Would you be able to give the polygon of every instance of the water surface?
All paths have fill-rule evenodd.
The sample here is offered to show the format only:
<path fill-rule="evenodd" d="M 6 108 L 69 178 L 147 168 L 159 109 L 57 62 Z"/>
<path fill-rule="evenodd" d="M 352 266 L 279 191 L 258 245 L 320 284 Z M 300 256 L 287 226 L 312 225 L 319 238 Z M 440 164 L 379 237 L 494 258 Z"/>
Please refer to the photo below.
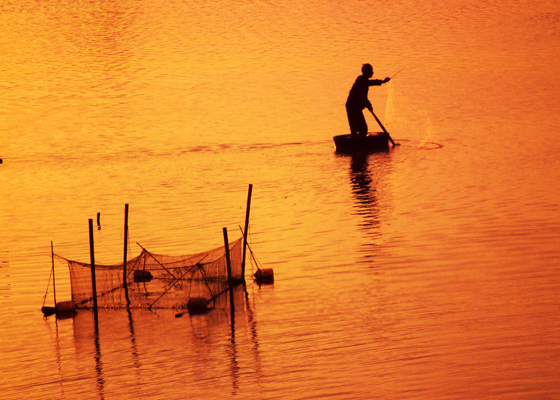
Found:
<path fill-rule="evenodd" d="M 498 4 L 476 1 L 371 3 L 259 1 L 219 3 L 146 0 L 47 2 L 19 0 L 0 6 L 0 139 L 0 224 L 0 338 L 3 361 L 0 382 L 3 398 L 248 398 L 527 399 L 560 397 L 560 325 L 558 321 L 560 189 L 560 96 L 557 69 L 560 8 L 555 2 L 513 1 Z M 175 318 L 173 310 L 102 310 L 96 332 L 91 311 L 80 311 L 74 320 L 43 319 L 40 310 L 51 270 L 51 240 L 57 253 L 71 259 L 89 261 L 88 220 L 100 213 L 101 229 L 95 231 L 96 261 L 107 264 L 122 261 L 124 204 L 130 204 L 130 256 L 140 253 L 136 242 L 159 254 L 189 254 L 220 246 L 223 226 L 235 237 L 244 221 L 248 183 L 254 184 L 251 215 L 251 246 L 261 266 L 275 269 L 274 286 L 249 285 L 236 293 L 236 313 L 220 309 L 203 316 Z M 371 63 L 378 79 L 405 69 L 389 84 L 369 90 L 374 109 L 400 146 L 386 153 L 352 157 L 334 154 L 332 136 L 348 132 L 344 103 L 363 62 Z M 70 299 L 68 271 L 57 263 L 57 300 Z M 367 117 L 372 131 L 376 121 Z"/>

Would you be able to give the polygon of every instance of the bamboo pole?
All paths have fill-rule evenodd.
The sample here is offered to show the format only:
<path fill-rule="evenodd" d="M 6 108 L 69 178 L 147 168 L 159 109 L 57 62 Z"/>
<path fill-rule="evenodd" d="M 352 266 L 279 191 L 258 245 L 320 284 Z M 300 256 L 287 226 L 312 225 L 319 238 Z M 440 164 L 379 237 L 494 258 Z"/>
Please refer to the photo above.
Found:
<path fill-rule="evenodd" d="M 245 279 L 245 270 L 246 252 L 248 236 L 248 228 L 249 222 L 250 208 L 252 192 L 252 184 L 249 184 L 249 188 L 248 195 L 246 211 L 245 228 L 243 233 L 244 241 L 242 261 L 242 278 Z"/>
<path fill-rule="evenodd" d="M 91 270 L 92 283 L 93 299 L 94 314 L 95 322 L 96 328 L 98 324 L 98 315 L 97 298 L 96 287 L 95 264 L 94 249 L 93 226 L 93 220 L 89 218 L 89 232 L 90 248 Z"/>
<path fill-rule="evenodd" d="M 125 204 L 125 211 L 124 234 L 124 250 L 123 273 L 123 284 L 127 306 L 127 308 L 130 304 L 130 301 L 128 292 L 127 275 L 127 256 L 128 234 L 128 218 L 129 204 Z"/>

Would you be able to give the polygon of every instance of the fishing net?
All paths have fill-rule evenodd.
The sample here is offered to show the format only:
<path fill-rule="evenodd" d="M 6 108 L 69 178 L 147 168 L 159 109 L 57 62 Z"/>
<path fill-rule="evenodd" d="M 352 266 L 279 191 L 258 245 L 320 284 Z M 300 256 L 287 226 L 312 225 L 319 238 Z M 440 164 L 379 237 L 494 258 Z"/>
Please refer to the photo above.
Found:
<path fill-rule="evenodd" d="M 206 300 L 212 307 L 229 288 L 225 246 L 197 254 L 177 256 L 154 254 L 143 248 L 140 255 L 127 261 L 126 270 L 126 285 L 130 302 L 129 308 L 186 308 L 190 300 Z M 127 307 L 124 279 L 124 264 L 114 265 L 95 265 L 97 301 L 98 307 L 115 308 Z M 72 300 L 78 308 L 93 308 L 93 296 L 91 264 L 73 261 L 60 256 L 55 257 L 60 261 L 68 263 L 70 273 Z M 242 281 L 242 237 L 229 245 L 231 276 L 232 281 Z"/>
<path fill-rule="evenodd" d="M 418 148 L 424 148 L 427 143 L 442 147 L 436 143 L 428 142 L 428 140 L 438 140 L 438 136 L 435 131 L 434 125 L 421 100 L 417 99 L 413 100 L 404 95 L 396 90 L 393 81 L 387 82 L 387 100 L 385 116 L 385 125 L 392 134 L 400 139 L 405 139 L 419 141 Z"/>

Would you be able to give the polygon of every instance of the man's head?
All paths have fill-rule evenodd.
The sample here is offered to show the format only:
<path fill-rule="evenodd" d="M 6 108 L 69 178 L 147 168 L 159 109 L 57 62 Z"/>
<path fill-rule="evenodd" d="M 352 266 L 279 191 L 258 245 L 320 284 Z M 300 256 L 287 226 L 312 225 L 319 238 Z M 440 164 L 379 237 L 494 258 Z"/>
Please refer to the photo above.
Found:
<path fill-rule="evenodd" d="M 372 65 L 367 63 L 362 65 L 362 74 L 368 78 L 370 78 L 373 76 L 374 72 L 373 71 L 373 67 L 371 66 Z"/>

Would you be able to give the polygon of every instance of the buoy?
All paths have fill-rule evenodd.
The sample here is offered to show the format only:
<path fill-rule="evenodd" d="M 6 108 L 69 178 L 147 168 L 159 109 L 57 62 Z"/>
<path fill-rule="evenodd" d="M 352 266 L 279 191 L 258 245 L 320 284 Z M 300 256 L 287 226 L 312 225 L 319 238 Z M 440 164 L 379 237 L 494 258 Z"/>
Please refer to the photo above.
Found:
<path fill-rule="evenodd" d="M 42 311 L 45 317 L 47 317 L 51 315 L 56 314 L 57 319 L 62 319 L 73 318 L 76 314 L 76 307 L 73 301 L 66 301 L 64 302 L 58 302 L 55 307 L 51 307 L 45 306 L 42 307 Z"/>
<path fill-rule="evenodd" d="M 200 297 L 194 297 L 189 299 L 187 304 L 187 308 L 190 314 L 197 314 L 204 313 L 208 311 L 208 303 L 209 303 L 207 299 Z"/>
<path fill-rule="evenodd" d="M 135 270 L 134 273 L 134 282 L 138 283 L 141 282 L 150 282 L 153 278 L 152 274 L 148 271 L 144 270 Z"/>
<path fill-rule="evenodd" d="M 58 302 L 56 305 L 56 310 L 57 314 L 60 313 L 69 312 L 73 312 L 77 309 L 73 301 L 66 301 L 64 302 Z"/>
<path fill-rule="evenodd" d="M 56 318 L 61 320 L 66 319 L 73 318 L 75 317 L 77 313 L 76 311 L 76 307 L 73 301 L 68 301 L 64 302 L 58 302 L 56 305 Z"/>
<path fill-rule="evenodd" d="M 43 313 L 45 317 L 47 317 L 56 313 L 56 307 L 53 307 L 43 306 L 41 310 Z"/>
<path fill-rule="evenodd" d="M 274 274 L 273 269 L 269 268 L 267 269 L 259 269 L 254 275 L 255 281 L 256 279 L 257 284 L 270 284 L 274 283 Z"/>

